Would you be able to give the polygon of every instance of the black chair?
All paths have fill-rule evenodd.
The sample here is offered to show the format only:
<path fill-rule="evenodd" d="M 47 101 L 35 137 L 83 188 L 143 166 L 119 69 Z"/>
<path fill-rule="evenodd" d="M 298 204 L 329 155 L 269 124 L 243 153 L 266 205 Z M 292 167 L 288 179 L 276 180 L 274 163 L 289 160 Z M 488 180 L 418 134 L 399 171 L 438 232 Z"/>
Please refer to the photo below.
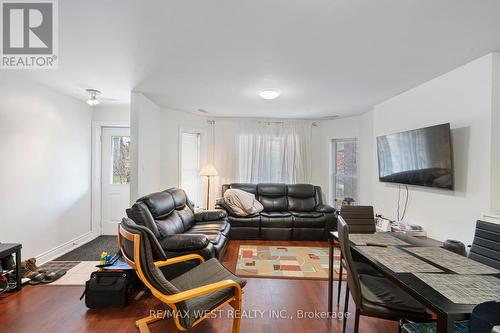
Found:
<path fill-rule="evenodd" d="M 348 225 L 352 233 L 359 234 L 372 234 L 376 232 L 374 211 L 372 206 L 351 206 L 345 205 L 341 207 L 340 214 Z M 361 259 L 355 258 L 354 264 L 358 272 L 362 274 L 379 275 L 377 271 L 368 264 L 361 261 Z M 343 267 L 341 263 L 339 271 L 338 291 L 337 298 L 337 302 L 339 304 L 342 285 L 341 281 L 343 272 Z M 341 262 L 342 260 L 342 252 L 341 254 Z"/>
<path fill-rule="evenodd" d="M 167 305 L 172 311 L 174 321 L 178 329 L 182 331 L 188 330 L 207 318 L 211 318 L 216 311 L 227 304 L 231 305 L 235 311 L 232 333 L 239 333 L 241 317 L 238 315 L 242 307 L 243 288 L 247 282 L 229 272 L 215 257 L 207 261 L 199 254 L 190 254 L 168 259 L 153 233 L 148 228 L 135 224 L 132 220 L 124 218 L 119 226 L 119 244 L 125 260 L 136 272 L 140 279 L 144 283 L 154 296 Z M 164 270 L 168 270 L 171 265 L 187 261 L 199 261 L 199 265 L 172 280 L 166 280 Z M 148 324 L 167 317 L 162 315 L 145 317 L 136 321 L 136 325 L 141 333 L 149 333 Z"/>
<path fill-rule="evenodd" d="M 340 214 L 344 219 L 349 226 L 350 233 L 357 234 L 370 234 L 376 232 L 376 227 L 373 206 L 350 206 L 346 205 L 341 207 Z"/>
<path fill-rule="evenodd" d="M 390 281 L 382 277 L 362 274 L 359 274 L 356 270 L 351 252 L 349 240 L 349 227 L 342 217 L 338 216 L 338 229 L 340 246 L 343 254 L 343 263 L 348 271 L 346 293 L 348 296 L 350 290 L 356 307 L 354 317 L 355 319 L 354 332 L 358 333 L 359 327 L 359 320 L 361 315 L 389 320 L 398 321 L 405 319 L 416 321 L 428 321 L 431 317 L 422 305 L 404 291 Z M 344 312 L 348 312 L 349 297 L 346 297 Z M 343 318 L 343 333 L 345 332 L 347 318 Z"/>
<path fill-rule="evenodd" d="M 500 269 L 500 225 L 479 220 L 476 223 L 475 233 L 471 249 L 470 248 L 469 258 L 495 268 Z"/>

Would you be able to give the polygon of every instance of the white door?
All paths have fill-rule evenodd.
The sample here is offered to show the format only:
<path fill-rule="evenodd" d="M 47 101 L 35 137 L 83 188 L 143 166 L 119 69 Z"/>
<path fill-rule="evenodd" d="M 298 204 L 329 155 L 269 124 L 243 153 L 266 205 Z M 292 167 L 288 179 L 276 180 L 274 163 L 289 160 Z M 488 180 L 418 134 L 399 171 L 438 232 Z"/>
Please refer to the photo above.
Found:
<path fill-rule="evenodd" d="M 101 163 L 101 234 L 106 235 L 117 235 L 117 225 L 126 214 L 125 209 L 129 207 L 130 193 L 130 128 L 106 127 L 102 128 L 101 150 L 102 154 Z"/>

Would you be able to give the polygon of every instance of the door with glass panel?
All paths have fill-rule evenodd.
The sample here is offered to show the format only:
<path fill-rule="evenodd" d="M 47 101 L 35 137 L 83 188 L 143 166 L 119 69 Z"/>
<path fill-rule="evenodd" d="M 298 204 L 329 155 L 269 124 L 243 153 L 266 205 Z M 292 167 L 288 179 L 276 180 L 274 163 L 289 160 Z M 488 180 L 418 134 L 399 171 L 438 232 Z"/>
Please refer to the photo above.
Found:
<path fill-rule="evenodd" d="M 130 152 L 130 128 L 120 128 L 102 127 L 101 146 L 102 156 L 101 161 L 101 234 L 106 235 L 117 235 L 117 225 L 125 215 L 125 209 L 129 207 L 130 193 L 130 173 L 131 169 Z"/>

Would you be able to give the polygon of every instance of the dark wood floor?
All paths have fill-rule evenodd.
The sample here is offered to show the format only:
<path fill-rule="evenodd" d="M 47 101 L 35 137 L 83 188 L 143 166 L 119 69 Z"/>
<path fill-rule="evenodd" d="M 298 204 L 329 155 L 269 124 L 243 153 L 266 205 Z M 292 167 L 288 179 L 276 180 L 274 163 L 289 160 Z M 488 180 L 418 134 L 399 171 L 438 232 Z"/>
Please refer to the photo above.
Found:
<path fill-rule="evenodd" d="M 12 333 L 49 333 L 85 332 L 102 333 L 138 332 L 134 324 L 135 320 L 149 315 L 150 310 L 162 309 L 160 302 L 148 295 L 122 309 L 90 310 L 79 299 L 84 287 L 58 286 L 27 286 L 19 293 L 0 296 L 0 331 Z M 323 312 L 327 310 L 327 281 L 271 279 L 255 279 L 251 278 L 245 288 L 244 307 L 249 315 L 255 314 L 258 318 L 242 318 L 241 333 L 316 332 L 341 332 L 341 321 L 333 319 L 297 319 L 297 311 L 311 312 L 318 311 Z M 275 242 L 231 241 L 224 262 L 229 269 L 234 270 L 239 246 L 241 244 L 327 246 L 326 242 Z M 223 314 L 221 318 L 207 319 L 190 332 L 208 333 L 231 332 L 232 319 Z M 386 333 L 397 332 L 397 325 L 392 322 L 362 317 L 360 329 L 360 333 Z M 151 332 L 178 332 L 170 318 L 149 325 Z M 270 311 L 274 311 L 293 318 L 270 318 Z M 352 332 L 353 320 L 349 320 L 347 332 Z M 260 317 L 261 310 L 265 314 Z"/>

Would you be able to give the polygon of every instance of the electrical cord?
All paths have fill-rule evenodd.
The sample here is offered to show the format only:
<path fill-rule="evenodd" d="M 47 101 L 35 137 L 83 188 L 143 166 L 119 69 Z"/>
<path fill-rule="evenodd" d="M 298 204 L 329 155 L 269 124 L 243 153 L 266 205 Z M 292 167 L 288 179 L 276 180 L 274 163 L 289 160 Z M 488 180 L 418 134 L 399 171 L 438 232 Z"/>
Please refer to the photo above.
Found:
<path fill-rule="evenodd" d="M 397 204 L 396 221 L 398 222 L 403 221 L 405 217 L 407 212 L 409 197 L 409 189 L 407 185 L 405 185 L 406 193 L 404 200 L 403 211 L 401 214 L 401 184 L 398 184 L 398 199 Z"/>
<path fill-rule="evenodd" d="M 408 185 L 405 185 L 406 190 L 406 194 L 404 208 L 402 215 L 401 220 L 405 220 L 404 219 L 406 215 L 408 205 L 409 197 L 409 192 Z"/>
<path fill-rule="evenodd" d="M 401 190 L 401 186 L 402 185 L 398 184 L 398 199 L 397 204 L 396 221 L 399 222 L 400 220 L 400 206 Z"/>

